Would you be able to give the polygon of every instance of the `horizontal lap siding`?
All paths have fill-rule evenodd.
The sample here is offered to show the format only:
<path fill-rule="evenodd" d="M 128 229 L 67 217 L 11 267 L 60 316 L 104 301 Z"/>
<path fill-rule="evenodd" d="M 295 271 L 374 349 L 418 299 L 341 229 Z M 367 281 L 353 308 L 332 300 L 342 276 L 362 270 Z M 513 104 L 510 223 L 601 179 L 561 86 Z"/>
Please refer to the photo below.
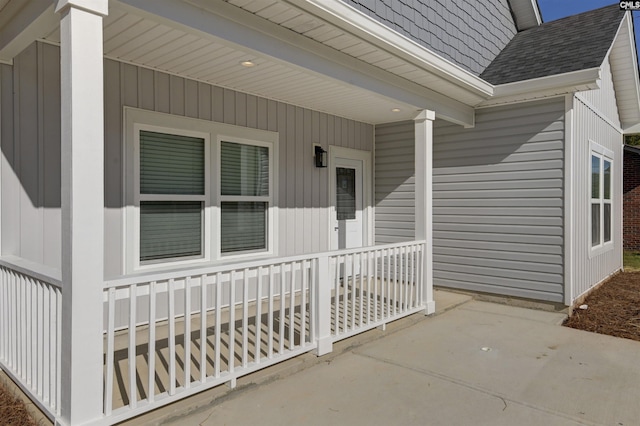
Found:
<path fill-rule="evenodd" d="M 414 239 L 415 213 L 414 189 L 415 185 L 414 168 L 414 122 L 404 122 L 385 124 L 376 126 L 375 133 L 375 243 L 380 244 L 410 241 Z"/>
<path fill-rule="evenodd" d="M 477 110 L 475 129 L 466 129 L 436 120 L 434 133 L 434 283 L 441 286 L 559 302 L 563 301 L 563 232 L 564 98 L 547 101 Z"/>

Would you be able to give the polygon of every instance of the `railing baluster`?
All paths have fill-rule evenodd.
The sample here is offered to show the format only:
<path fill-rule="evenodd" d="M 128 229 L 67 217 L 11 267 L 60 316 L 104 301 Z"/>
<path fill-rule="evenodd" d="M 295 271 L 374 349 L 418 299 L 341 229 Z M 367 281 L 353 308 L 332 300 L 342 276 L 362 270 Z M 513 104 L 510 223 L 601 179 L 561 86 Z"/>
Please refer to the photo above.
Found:
<path fill-rule="evenodd" d="M 175 365 L 176 361 L 175 346 L 175 310 L 174 279 L 169 279 L 167 284 L 168 300 L 168 317 L 169 333 L 168 337 L 169 359 L 169 396 L 174 396 L 176 389 L 176 370 Z"/>
<path fill-rule="evenodd" d="M 207 286 L 206 282 L 207 274 L 201 275 L 200 300 L 200 360 L 199 366 L 200 372 L 200 382 L 204 383 L 206 379 L 206 365 L 207 343 L 207 308 L 206 310 L 207 302 Z"/>
<path fill-rule="evenodd" d="M 302 347 L 306 347 L 307 337 L 307 322 L 306 318 L 307 310 L 306 305 L 307 301 L 308 273 L 308 261 L 304 260 L 301 264 L 301 279 L 302 277 L 301 286 L 301 312 L 300 343 Z"/>
<path fill-rule="evenodd" d="M 409 280 L 410 290 L 409 305 L 412 309 L 414 306 L 415 277 L 415 270 L 416 266 L 415 261 L 415 245 L 411 245 L 410 250 L 410 282 Z"/>
<path fill-rule="evenodd" d="M 106 367 L 105 400 L 105 405 L 104 409 L 106 417 L 107 416 L 111 415 L 112 410 L 114 371 L 114 353 L 115 315 L 115 303 L 116 289 L 111 287 L 108 291 L 108 302 L 107 330 Z"/>
<path fill-rule="evenodd" d="M 406 261 L 405 256 L 406 252 L 403 247 L 400 246 L 398 255 L 399 267 L 399 298 L 398 311 L 403 312 L 406 301 L 405 298 L 406 270 Z"/>
<path fill-rule="evenodd" d="M 36 366 L 37 388 L 38 395 L 42 398 L 43 396 L 44 360 L 44 328 L 45 324 L 44 315 L 44 288 L 43 282 L 37 281 L 37 294 L 36 309 L 38 318 L 37 321 L 37 349 Z"/>
<path fill-rule="evenodd" d="M 148 400 L 151 404 L 155 399 L 155 372 L 156 350 L 156 290 L 157 281 L 151 281 L 149 285 L 149 308 L 148 349 Z"/>
<path fill-rule="evenodd" d="M 137 299 L 137 285 L 133 284 L 129 286 L 129 308 L 128 359 L 129 383 L 129 398 L 130 408 L 135 409 L 137 405 L 136 378 L 136 331 Z"/>
<path fill-rule="evenodd" d="M 312 343 L 316 341 L 316 321 L 317 313 L 315 308 L 316 304 L 316 286 L 318 285 L 316 281 L 317 267 L 317 259 L 310 260 L 311 274 L 311 278 L 309 288 L 309 318 L 310 340 Z M 329 272 L 326 276 L 330 276 Z M 330 285 L 330 283 L 326 283 L 326 285 Z"/>
<path fill-rule="evenodd" d="M 356 253 L 351 253 L 351 275 L 350 284 L 351 284 L 350 288 L 351 302 L 351 320 L 350 322 L 352 331 L 355 327 L 356 309 L 357 290 L 356 287 L 357 281 L 356 274 L 357 270 L 356 265 L 357 265 L 356 258 Z"/>
<path fill-rule="evenodd" d="M 363 311 L 365 294 L 364 289 L 364 277 L 365 273 L 364 262 L 364 257 L 365 257 L 364 253 L 360 253 L 360 269 L 359 292 L 360 297 L 359 304 L 359 327 L 362 327 L 364 322 L 363 315 L 364 317 L 364 309 Z M 368 292 L 367 295 L 368 298 Z"/>
<path fill-rule="evenodd" d="M 248 317 L 249 291 L 248 293 L 249 285 L 249 269 L 245 268 L 243 272 L 244 277 L 243 282 L 243 316 L 242 339 L 242 364 L 245 369 L 248 364 Z"/>
<path fill-rule="evenodd" d="M 262 296 L 263 274 L 263 269 L 261 265 L 257 269 L 257 276 L 256 299 L 256 305 L 255 328 L 255 347 L 254 362 L 259 364 L 261 355 L 260 353 L 261 349 L 262 325 Z"/>
<path fill-rule="evenodd" d="M 379 254 L 379 250 L 373 250 L 373 283 L 374 288 L 373 292 L 374 312 L 374 322 L 378 322 L 378 294 L 379 296 L 378 289 L 379 284 L 378 281 L 378 272 Z"/>
<path fill-rule="evenodd" d="M 219 378 L 221 369 L 220 365 L 221 361 L 221 286 L 222 288 L 221 279 L 221 275 L 222 275 L 219 271 L 216 275 L 215 288 L 215 324 L 214 353 L 215 357 L 214 364 L 214 372 L 215 378 Z"/>
<path fill-rule="evenodd" d="M 334 294 L 334 309 L 335 313 L 334 324 L 334 331 L 335 335 L 340 335 L 340 306 L 341 308 L 340 299 L 340 273 L 341 267 L 340 260 L 340 256 L 336 256 L 332 258 L 335 260 L 334 265 L 335 266 L 334 273 L 334 288 L 335 286 Z M 322 285 L 322 283 L 318 283 L 318 285 Z"/>
<path fill-rule="evenodd" d="M 284 350 L 285 326 L 285 310 L 286 304 L 285 297 L 286 278 L 285 263 L 281 263 L 280 266 L 281 275 L 280 276 L 280 299 L 279 308 L 280 312 L 279 319 L 279 354 L 283 354 Z"/>
<path fill-rule="evenodd" d="M 231 270 L 230 274 L 229 283 L 230 288 L 229 295 L 229 362 L 228 369 L 229 373 L 233 373 L 235 370 L 235 270 Z"/>
<path fill-rule="evenodd" d="M 291 265 L 290 286 L 289 301 L 289 350 L 293 349 L 295 345 L 295 333 L 294 335 L 295 327 L 295 270 L 296 262 L 292 262 Z"/>
<path fill-rule="evenodd" d="M 274 329 L 274 294 L 275 290 L 274 279 L 274 266 L 272 263 L 269 267 L 269 279 L 268 302 L 268 342 L 268 353 L 267 355 L 270 360 L 273 356 L 273 351 Z"/>
<path fill-rule="evenodd" d="M 189 275 L 185 280 L 184 301 L 184 332 L 183 336 L 184 356 L 184 387 L 188 389 L 189 387 L 190 389 L 191 377 L 190 369 L 191 371 L 191 278 Z"/>
<path fill-rule="evenodd" d="M 55 403 L 56 414 L 59 415 L 61 411 L 61 385 L 62 387 L 60 372 L 61 374 L 61 363 L 62 343 L 61 334 L 62 312 L 62 302 L 61 289 L 56 288 L 56 374 L 55 378 L 56 388 L 56 405 Z"/>

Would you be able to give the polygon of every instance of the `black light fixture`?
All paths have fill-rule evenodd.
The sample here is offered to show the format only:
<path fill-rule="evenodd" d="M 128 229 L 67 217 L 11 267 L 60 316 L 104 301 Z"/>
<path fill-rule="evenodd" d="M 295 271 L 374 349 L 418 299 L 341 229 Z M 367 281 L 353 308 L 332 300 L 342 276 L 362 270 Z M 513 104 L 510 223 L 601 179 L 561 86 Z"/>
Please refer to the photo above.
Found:
<path fill-rule="evenodd" d="M 327 151 L 322 149 L 322 147 L 318 145 L 315 145 L 315 166 L 319 168 L 326 168 L 327 166 Z"/>

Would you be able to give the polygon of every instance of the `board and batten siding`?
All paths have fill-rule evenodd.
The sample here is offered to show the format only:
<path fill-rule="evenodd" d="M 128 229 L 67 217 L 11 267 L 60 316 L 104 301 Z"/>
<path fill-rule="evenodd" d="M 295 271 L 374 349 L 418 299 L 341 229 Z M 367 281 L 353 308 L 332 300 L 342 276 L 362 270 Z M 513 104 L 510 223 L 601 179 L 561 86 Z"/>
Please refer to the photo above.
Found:
<path fill-rule="evenodd" d="M 623 136 L 619 129 L 613 126 L 589 105 L 581 100 L 584 92 L 574 97 L 573 104 L 573 152 L 571 156 L 573 172 L 572 180 L 573 184 L 572 194 L 573 214 L 572 239 L 573 243 L 572 288 L 571 302 L 614 273 L 622 268 L 622 200 Z M 612 181 L 613 188 L 612 199 L 612 249 L 593 256 L 591 249 L 590 206 L 590 197 L 589 176 L 591 172 L 591 155 L 590 140 L 612 151 L 614 156 L 612 167 L 613 174 Z"/>
<path fill-rule="evenodd" d="M 377 125 L 375 131 L 375 243 L 380 244 L 410 241 L 415 239 L 415 179 L 414 166 L 415 150 L 414 121 L 409 121 Z"/>
<path fill-rule="evenodd" d="M 367 151 L 373 150 L 373 126 L 347 119 L 128 64 L 105 59 L 105 277 L 112 278 L 124 274 L 123 255 L 124 246 L 123 187 L 125 160 L 123 156 L 123 110 L 125 106 L 252 128 L 278 132 L 278 216 L 277 255 L 283 256 L 329 250 L 329 183 L 328 168 L 315 168 L 313 144 L 318 143 L 326 150 L 332 145 Z M 3 163 L 2 198 L 3 254 L 10 254 L 60 269 L 60 110 L 59 47 L 36 42 L 15 58 L 13 67 L 2 64 L 2 137 Z M 8 97 L 14 91 L 13 100 Z"/>
<path fill-rule="evenodd" d="M 38 264 L 59 269 L 61 260 L 60 166 L 60 72 L 59 49 L 51 45 L 34 43 L 14 58 L 13 66 L 1 65 L 0 72 L 2 147 L 1 205 L 2 209 L 2 254 L 16 256 Z"/>
<path fill-rule="evenodd" d="M 480 74 L 492 61 L 515 35 L 517 31 L 508 0 L 489 1 L 477 0 L 468 0 L 463 3 L 455 3 L 448 0 L 342 0 L 366 15 L 440 55 L 476 75 Z"/>
<path fill-rule="evenodd" d="M 564 98 L 477 110 L 475 128 L 467 129 L 437 120 L 434 127 L 434 285 L 563 303 L 564 289 L 563 252 L 564 248 L 563 212 L 565 107 Z"/>
<path fill-rule="evenodd" d="M 584 104 L 589 105 L 591 109 L 595 111 L 599 116 L 609 121 L 611 125 L 620 128 L 620 121 L 616 96 L 610 64 L 610 56 L 608 56 L 603 63 L 601 70 L 600 89 L 578 92 L 577 95 Z"/>

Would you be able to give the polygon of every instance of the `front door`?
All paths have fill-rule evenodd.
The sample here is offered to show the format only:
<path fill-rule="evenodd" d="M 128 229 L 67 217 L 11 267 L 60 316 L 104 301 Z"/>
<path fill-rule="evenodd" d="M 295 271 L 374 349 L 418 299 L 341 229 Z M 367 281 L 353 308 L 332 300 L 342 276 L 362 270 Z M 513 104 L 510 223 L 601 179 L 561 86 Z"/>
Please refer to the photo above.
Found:
<path fill-rule="evenodd" d="M 332 243 L 332 249 L 355 248 L 364 246 L 364 231 L 363 198 L 363 160 L 336 157 L 333 163 L 333 174 L 335 178 L 333 195 L 334 201 Z"/>
<path fill-rule="evenodd" d="M 367 197 L 367 183 L 365 178 L 366 168 L 368 167 L 367 160 L 368 152 L 336 148 L 333 153 L 331 164 L 331 195 L 333 208 L 331 214 L 331 250 L 361 247 L 367 245 L 367 217 L 366 213 Z"/>

